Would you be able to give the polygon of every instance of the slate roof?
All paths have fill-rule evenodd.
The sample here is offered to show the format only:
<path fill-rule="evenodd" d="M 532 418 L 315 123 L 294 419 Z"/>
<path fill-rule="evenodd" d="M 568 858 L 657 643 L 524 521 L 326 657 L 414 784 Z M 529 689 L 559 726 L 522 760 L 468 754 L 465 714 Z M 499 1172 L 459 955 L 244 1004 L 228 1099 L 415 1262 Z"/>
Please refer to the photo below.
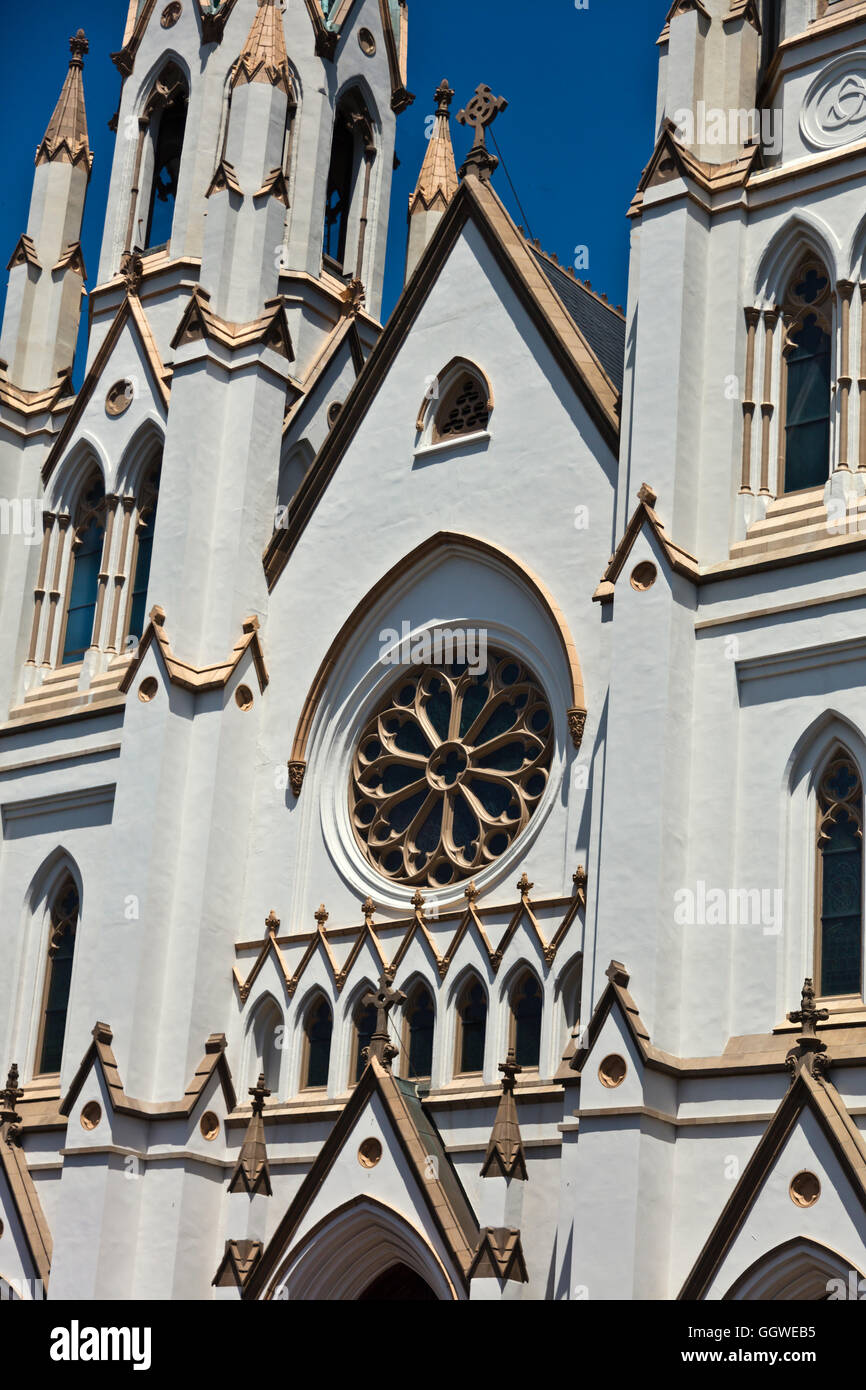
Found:
<path fill-rule="evenodd" d="M 546 253 L 529 243 L 532 253 L 571 317 L 599 359 L 604 370 L 620 394 L 623 385 L 625 342 L 625 321 L 623 315 L 553 261 Z"/>

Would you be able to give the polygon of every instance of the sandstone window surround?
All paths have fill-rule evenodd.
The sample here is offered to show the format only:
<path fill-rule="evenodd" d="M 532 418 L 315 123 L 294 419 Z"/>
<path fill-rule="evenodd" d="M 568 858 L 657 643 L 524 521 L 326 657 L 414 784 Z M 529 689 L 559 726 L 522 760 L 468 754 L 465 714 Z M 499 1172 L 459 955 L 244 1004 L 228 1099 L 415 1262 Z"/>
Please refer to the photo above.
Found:
<path fill-rule="evenodd" d="M 745 308 L 745 349 L 740 494 L 773 499 L 783 494 L 819 486 L 834 472 L 866 471 L 866 285 L 842 279 L 834 287 L 819 257 L 806 250 L 789 279 L 782 304 Z M 858 376 L 851 375 L 856 362 Z M 804 447 L 804 436 L 812 436 Z"/>
<path fill-rule="evenodd" d="M 132 648 L 143 632 L 130 630 L 133 620 L 143 627 L 159 486 L 159 462 L 154 462 L 146 472 L 138 493 L 104 493 L 101 471 L 94 465 L 69 511 L 43 511 L 43 532 L 27 666 L 46 670 L 79 664 L 89 650 L 114 656 Z M 73 622 L 88 634 L 80 641 L 70 630 L 70 610 Z M 76 586 L 76 565 L 80 565 L 79 582 Z M 96 546 L 102 553 L 95 557 Z"/>

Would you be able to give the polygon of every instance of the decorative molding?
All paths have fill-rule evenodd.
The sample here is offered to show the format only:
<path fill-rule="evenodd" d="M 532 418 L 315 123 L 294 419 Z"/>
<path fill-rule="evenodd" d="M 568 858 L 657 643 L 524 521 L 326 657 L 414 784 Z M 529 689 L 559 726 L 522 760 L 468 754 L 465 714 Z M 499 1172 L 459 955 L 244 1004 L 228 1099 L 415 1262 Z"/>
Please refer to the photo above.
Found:
<path fill-rule="evenodd" d="M 127 694 L 150 645 L 155 642 L 159 648 L 170 682 L 195 693 L 224 688 L 240 665 L 248 650 L 251 654 L 262 694 L 270 682 L 259 635 L 259 619 L 253 614 L 242 623 L 243 632 L 227 661 L 203 667 L 196 667 L 177 658 L 172 651 L 165 629 L 165 610 L 155 605 L 150 614 L 150 619 L 139 644 L 137 654 L 127 670 L 119 686 L 121 693 Z"/>

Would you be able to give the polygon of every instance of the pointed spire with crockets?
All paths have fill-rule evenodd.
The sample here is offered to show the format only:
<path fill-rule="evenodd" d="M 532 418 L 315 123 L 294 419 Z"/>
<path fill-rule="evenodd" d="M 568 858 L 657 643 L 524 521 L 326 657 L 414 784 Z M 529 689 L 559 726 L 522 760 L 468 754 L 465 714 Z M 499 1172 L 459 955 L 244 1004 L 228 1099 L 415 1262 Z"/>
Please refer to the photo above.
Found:
<path fill-rule="evenodd" d="M 272 1092 L 265 1086 L 265 1078 L 262 1072 L 255 1087 L 250 1088 L 249 1092 L 253 1099 L 252 1113 L 236 1167 L 229 1186 L 229 1193 L 244 1191 L 251 1197 L 258 1193 L 270 1196 L 272 1192 L 266 1148 L 263 1117 L 264 1101 Z"/>
<path fill-rule="evenodd" d="M 56 161 L 85 164 L 89 174 L 93 160 L 89 145 L 82 73 L 84 56 L 89 52 L 89 44 L 83 30 L 79 29 L 70 41 L 71 58 L 67 75 L 56 106 L 36 156 L 36 165 Z"/>
<path fill-rule="evenodd" d="M 450 132 L 450 108 L 454 93 L 447 80 L 443 79 L 434 96 L 436 107 L 426 151 L 415 189 L 409 200 L 409 229 L 406 274 L 408 280 L 459 187 L 459 183 Z"/>
<path fill-rule="evenodd" d="M 500 1177 L 527 1180 L 527 1171 L 514 1094 L 515 1080 L 522 1068 L 516 1061 L 514 1048 L 508 1051 L 506 1062 L 499 1064 L 499 1070 L 503 1073 L 502 1094 L 481 1171 L 481 1177 Z"/>

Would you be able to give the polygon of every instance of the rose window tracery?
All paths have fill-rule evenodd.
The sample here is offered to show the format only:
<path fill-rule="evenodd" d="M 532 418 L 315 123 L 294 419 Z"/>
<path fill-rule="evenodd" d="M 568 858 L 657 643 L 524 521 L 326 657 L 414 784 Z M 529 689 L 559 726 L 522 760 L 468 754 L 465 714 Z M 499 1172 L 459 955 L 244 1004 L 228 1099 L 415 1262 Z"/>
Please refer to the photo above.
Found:
<path fill-rule="evenodd" d="M 527 824 L 538 805 L 547 784 L 553 749 L 553 727 L 549 706 L 537 678 L 519 659 L 492 651 L 483 675 L 462 664 L 409 668 L 400 676 L 363 730 L 353 761 L 349 809 L 358 843 L 375 869 L 396 882 L 443 887 L 471 876 L 499 858 Z"/>

